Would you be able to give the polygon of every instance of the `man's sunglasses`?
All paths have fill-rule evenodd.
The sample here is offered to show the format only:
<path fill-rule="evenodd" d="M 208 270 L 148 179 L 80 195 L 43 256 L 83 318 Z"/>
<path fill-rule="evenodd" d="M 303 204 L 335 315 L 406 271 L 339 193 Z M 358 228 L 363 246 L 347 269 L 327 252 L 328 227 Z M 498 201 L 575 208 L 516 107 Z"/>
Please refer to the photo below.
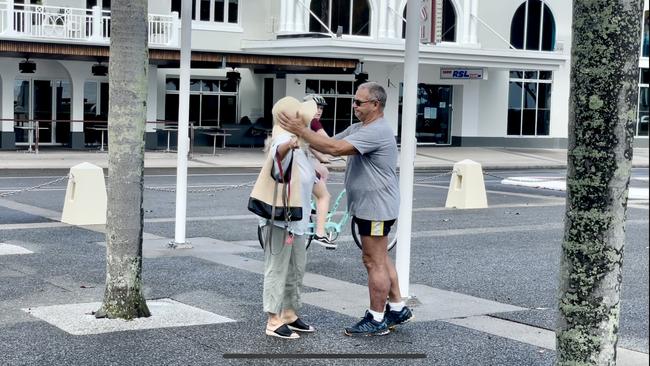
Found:
<path fill-rule="evenodd" d="M 366 103 L 370 102 L 374 102 L 377 101 L 373 99 L 364 101 L 356 99 L 353 99 L 353 101 L 354 105 L 359 106 L 360 106 Z"/>

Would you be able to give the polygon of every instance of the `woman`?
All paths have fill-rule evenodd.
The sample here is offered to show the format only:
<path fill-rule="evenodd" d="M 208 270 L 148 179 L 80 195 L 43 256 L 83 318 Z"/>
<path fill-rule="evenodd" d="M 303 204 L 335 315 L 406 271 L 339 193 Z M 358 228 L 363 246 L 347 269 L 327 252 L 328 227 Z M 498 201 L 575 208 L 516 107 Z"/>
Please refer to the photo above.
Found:
<path fill-rule="evenodd" d="M 300 221 L 275 220 L 271 226 L 267 221 L 267 230 L 272 230 L 270 244 L 268 241 L 264 247 L 265 269 L 264 274 L 263 307 L 268 316 L 266 328 L 266 335 L 287 339 L 299 338 L 298 332 L 314 332 L 315 328 L 307 324 L 296 314 L 301 305 L 300 295 L 305 269 L 306 251 L 304 234 L 308 231 L 310 206 L 313 184 L 316 178 L 314 168 L 306 154 L 308 146 L 291 134 L 276 125 L 272 133 L 269 152 L 274 158 L 272 174 L 277 181 L 290 169 L 298 169 L 299 174 L 301 203 L 303 215 Z M 288 111 L 301 104 L 293 98 L 282 98 L 273 108 L 274 122 L 279 111 Z M 311 108 L 301 108 L 306 124 L 317 110 L 312 102 L 307 102 Z M 290 107 L 284 102 L 290 101 Z"/>

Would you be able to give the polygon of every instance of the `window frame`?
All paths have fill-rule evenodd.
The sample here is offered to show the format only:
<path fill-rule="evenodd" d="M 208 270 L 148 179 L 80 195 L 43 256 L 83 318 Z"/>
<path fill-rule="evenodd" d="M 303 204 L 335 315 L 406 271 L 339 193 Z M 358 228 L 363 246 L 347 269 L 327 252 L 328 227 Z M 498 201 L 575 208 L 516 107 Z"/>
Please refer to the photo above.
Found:
<path fill-rule="evenodd" d="M 342 33 L 343 36 L 352 37 L 372 37 L 372 19 L 373 15 L 371 1 L 369 0 L 349 0 L 348 20 L 349 29 L 347 33 Z M 359 1 L 363 1 L 367 7 L 368 11 L 368 34 L 353 34 L 354 24 L 355 20 L 354 16 L 354 4 Z M 317 0 L 322 2 L 326 1 L 328 5 L 327 9 L 327 22 L 326 22 L 319 18 L 329 28 L 331 32 L 336 33 L 337 30 L 333 28 L 332 21 L 332 3 L 339 0 Z M 308 16 L 307 21 L 307 28 L 309 32 L 314 32 L 321 33 L 322 24 L 318 23 L 317 30 L 312 30 L 311 25 L 311 20 L 314 15 L 307 11 Z M 311 0 L 309 4 L 309 8 L 311 11 L 311 7 L 315 0 Z"/>
<path fill-rule="evenodd" d="M 305 95 L 316 94 L 323 96 L 327 100 L 335 99 L 333 107 L 329 101 L 327 108 L 333 108 L 332 113 L 332 118 L 331 135 L 341 132 L 347 128 L 337 129 L 337 125 L 344 120 L 338 120 L 339 110 L 339 99 L 347 99 L 350 103 L 350 119 L 344 122 L 349 126 L 355 122 L 354 110 L 352 104 L 355 89 L 353 80 L 335 79 L 305 79 L 305 85 L 304 89 Z M 334 93 L 327 93 L 322 90 L 322 82 L 334 83 L 335 87 Z M 349 94 L 339 92 L 339 83 L 346 83 L 350 85 Z M 307 90 L 308 86 L 315 82 L 319 83 L 318 84 L 317 90 Z M 329 130 L 323 126 L 326 131 L 330 134 Z"/>
<path fill-rule="evenodd" d="M 643 75 L 644 69 L 640 69 L 639 78 L 639 83 L 638 85 L 639 89 L 637 109 L 637 117 L 635 123 L 634 137 L 637 138 L 637 137 L 648 138 L 650 134 L 639 135 L 639 131 L 641 123 L 641 106 L 642 90 L 646 89 L 645 96 L 646 94 L 646 98 L 650 98 L 650 81 L 646 79 L 649 77 L 646 74 L 646 78 L 645 83 L 643 81 Z M 650 118 L 650 111 L 645 112 L 649 115 L 645 117 Z M 650 74 L 650 73 L 646 68 L 645 71 L 646 73 Z"/>
<path fill-rule="evenodd" d="M 224 21 L 214 21 L 214 12 L 217 0 L 209 0 L 209 20 L 200 20 L 202 1 L 200 0 L 192 0 L 192 28 L 200 30 L 214 30 L 230 32 L 243 32 L 243 28 L 241 26 L 241 12 L 242 5 L 240 0 L 237 0 L 237 7 L 236 22 L 230 22 L 229 16 L 230 0 L 223 0 L 223 9 Z M 173 0 L 170 4 L 170 11 L 177 11 L 180 19 L 181 15 L 181 9 L 175 9 Z"/>
<path fill-rule="evenodd" d="M 551 125 L 550 121 L 552 106 L 553 76 L 553 72 L 549 70 L 510 70 L 508 86 L 508 101 L 506 123 L 506 137 L 542 137 L 551 136 Z M 521 95 L 519 99 L 519 134 L 512 134 L 508 133 L 509 117 L 511 108 L 510 103 L 511 97 L 510 92 L 510 87 L 512 83 L 521 83 Z M 531 111 L 535 112 L 534 134 L 524 134 L 524 117 L 525 111 Z M 535 108 L 529 108 L 526 107 L 525 85 L 535 83 Z M 539 118 L 539 111 L 548 111 L 549 116 L 548 134 L 538 134 Z M 540 108 L 540 84 L 545 84 L 549 85 L 547 105 L 549 107 L 544 108 Z M 542 72 L 551 74 L 548 78 L 539 78 Z M 536 73 L 536 77 L 530 77 L 526 75 L 532 72 Z M 511 73 L 520 73 L 521 77 L 513 77 Z"/>
<path fill-rule="evenodd" d="M 518 6 L 512 16 L 510 24 L 510 44 L 513 45 L 516 43 L 513 39 L 514 31 L 513 27 L 517 18 L 519 11 L 523 8 L 523 24 L 522 47 L 520 48 L 513 46 L 516 49 L 531 51 L 550 52 L 554 52 L 557 45 L 557 23 L 551 7 L 547 4 L 548 0 L 526 0 Z M 528 48 L 529 17 L 531 1 L 539 1 L 540 6 L 539 23 L 537 45 L 535 48 Z M 550 24 L 551 28 L 548 35 L 551 39 L 550 49 L 544 49 L 545 28 L 544 25 L 546 20 L 545 17 L 546 9 L 550 17 Z"/>
<path fill-rule="evenodd" d="M 219 128 L 224 123 L 239 123 L 239 110 L 238 105 L 240 101 L 239 90 L 239 85 L 237 84 L 235 91 L 222 91 L 221 83 L 229 80 L 224 77 L 203 77 L 201 78 L 193 78 L 190 80 L 199 82 L 199 90 L 191 90 L 191 87 L 188 95 L 199 95 L 199 119 L 196 124 L 197 127 L 203 126 L 203 96 L 216 96 L 217 98 L 216 114 L 217 118 L 217 122 L 215 126 L 209 125 L 205 126 Z M 231 96 L 235 98 L 235 121 L 221 121 L 222 112 L 221 107 L 222 97 Z M 180 89 L 168 89 L 167 86 L 170 80 L 175 80 L 179 81 L 180 76 L 168 75 L 165 79 L 165 105 L 167 101 L 167 95 L 180 95 Z M 203 90 L 203 86 L 207 84 L 203 81 L 219 81 L 219 91 L 213 91 Z M 166 115 L 164 119 L 168 119 Z"/>

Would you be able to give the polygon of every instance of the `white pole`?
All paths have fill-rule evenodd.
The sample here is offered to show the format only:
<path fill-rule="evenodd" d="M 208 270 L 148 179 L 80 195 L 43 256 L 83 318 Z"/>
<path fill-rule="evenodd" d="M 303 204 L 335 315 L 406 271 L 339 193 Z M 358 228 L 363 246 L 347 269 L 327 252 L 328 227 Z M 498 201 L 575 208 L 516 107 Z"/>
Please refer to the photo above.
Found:
<path fill-rule="evenodd" d="M 398 241 L 396 257 L 396 267 L 398 275 L 400 288 L 403 297 L 409 297 L 411 232 L 412 226 L 412 207 L 414 172 L 414 161 L 416 145 L 415 132 L 419 54 L 420 18 L 421 0 L 417 0 L 407 8 L 407 17 L 404 66 L 403 107 L 401 134 L 400 174 L 400 205 L 397 236 Z"/>
<path fill-rule="evenodd" d="M 192 0 L 182 0 L 181 25 L 180 77 L 180 88 L 178 122 L 177 163 L 176 202 L 175 233 L 175 238 L 173 246 L 186 244 L 186 214 L 187 192 L 187 178 L 189 143 L 188 131 L 189 117 L 189 95 L 190 73 L 191 45 Z"/>

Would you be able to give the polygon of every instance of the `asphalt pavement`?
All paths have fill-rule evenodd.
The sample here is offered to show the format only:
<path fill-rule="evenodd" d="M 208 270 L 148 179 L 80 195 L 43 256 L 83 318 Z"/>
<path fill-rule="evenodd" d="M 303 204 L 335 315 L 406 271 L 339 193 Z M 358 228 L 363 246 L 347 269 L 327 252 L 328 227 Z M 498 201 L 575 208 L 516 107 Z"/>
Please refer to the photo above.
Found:
<path fill-rule="evenodd" d="M 419 148 L 416 155 L 409 295 L 416 319 L 384 337 L 346 338 L 341 330 L 357 321 L 367 303 L 366 274 L 348 229 L 338 239 L 339 246 L 334 252 L 312 244 L 309 249 L 301 316 L 318 330 L 293 342 L 264 336 L 265 315 L 261 311 L 262 266 L 263 254 L 257 241 L 256 220 L 244 207 L 251 188 L 242 185 L 252 181 L 264 155 L 259 150 L 226 149 L 215 155 L 197 152 L 192 156 L 187 207 L 187 238 L 193 249 L 170 249 L 168 243 L 175 237 L 175 153 L 148 152 L 146 156 L 143 290 L 154 315 L 150 319 L 132 322 L 96 320 L 90 314 L 102 300 L 105 278 L 105 226 L 73 226 L 59 222 L 66 190 L 66 180 L 0 198 L 0 365 L 247 365 L 251 364 L 332 365 L 552 365 L 555 359 L 553 330 L 555 326 L 558 270 L 563 225 L 564 195 L 562 191 L 501 184 L 503 179 L 532 177 L 563 178 L 567 151 L 534 149 L 462 148 Z M 619 365 L 648 365 L 648 199 L 629 201 L 621 307 Z M 86 161 L 106 168 L 107 153 L 42 151 L 37 154 L 0 151 L 0 194 L 30 188 L 57 178 L 73 165 Z M 444 208 L 450 176 L 446 174 L 454 163 L 468 158 L 481 163 L 486 171 L 485 180 L 489 206 L 484 209 L 463 210 Z M 648 190 L 648 149 L 635 149 L 632 187 Z M 343 162 L 334 162 L 330 189 L 335 196 L 341 189 Z"/>

